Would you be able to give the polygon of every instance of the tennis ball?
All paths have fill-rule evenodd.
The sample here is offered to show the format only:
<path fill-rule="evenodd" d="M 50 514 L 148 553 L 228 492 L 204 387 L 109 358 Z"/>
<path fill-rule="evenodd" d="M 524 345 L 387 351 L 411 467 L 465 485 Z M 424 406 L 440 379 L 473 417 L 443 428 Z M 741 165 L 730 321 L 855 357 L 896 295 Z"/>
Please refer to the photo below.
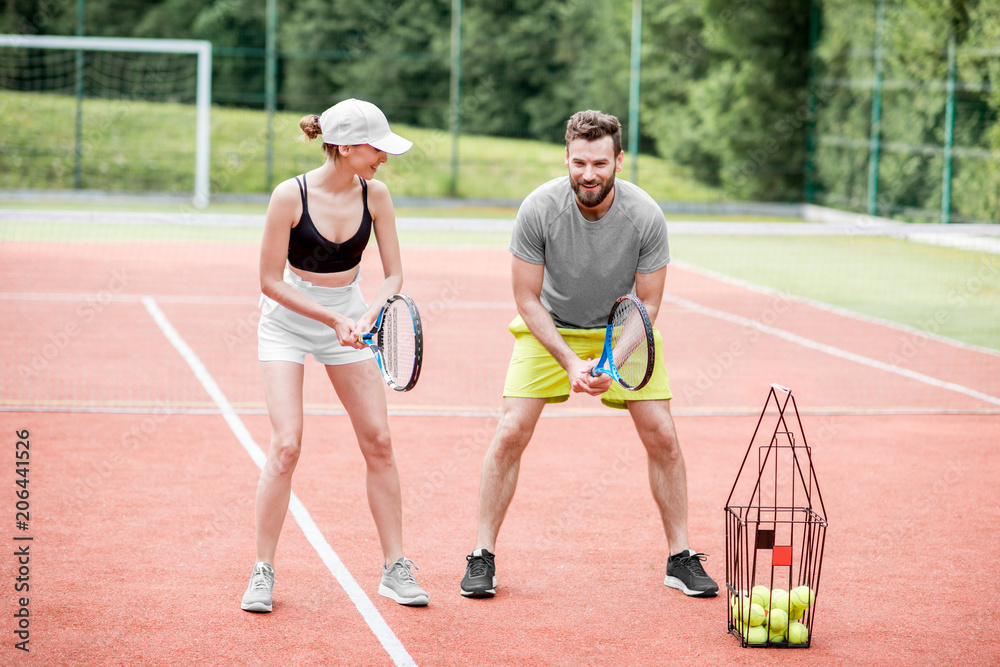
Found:
<path fill-rule="evenodd" d="M 733 618 L 739 619 L 741 615 L 741 610 L 742 602 L 746 600 L 745 596 L 738 597 L 734 595 L 730 595 L 730 605 L 732 612 Z"/>
<path fill-rule="evenodd" d="M 784 631 L 780 632 L 776 632 L 772 630 L 769 632 L 768 639 L 768 643 L 783 643 L 786 641 L 786 637 Z"/>
<path fill-rule="evenodd" d="M 734 610 L 734 615 L 741 623 L 745 623 L 750 626 L 758 626 L 762 624 L 765 618 L 765 612 L 764 608 L 757 604 L 752 602 L 747 598 L 743 598 L 742 601 L 737 601 Z"/>
<path fill-rule="evenodd" d="M 790 603 L 794 609 L 805 609 L 812 605 L 815 600 L 815 593 L 807 586 L 803 585 L 791 590 L 789 594 Z"/>
<path fill-rule="evenodd" d="M 751 601 L 760 605 L 764 608 L 768 608 L 769 604 L 770 590 L 765 585 L 755 585 L 751 591 Z"/>
<path fill-rule="evenodd" d="M 799 620 L 805 615 L 806 609 L 804 608 L 795 608 L 794 604 L 789 611 L 788 617 L 790 621 L 794 621 Z"/>
<path fill-rule="evenodd" d="M 764 626 L 752 626 L 747 629 L 744 636 L 748 644 L 764 644 L 768 642 L 768 632 Z"/>
<path fill-rule="evenodd" d="M 770 610 L 780 609 L 786 612 L 786 615 L 789 611 L 789 597 L 787 592 L 784 589 L 776 588 L 771 591 L 770 600 Z"/>
<path fill-rule="evenodd" d="M 808 639 L 809 634 L 808 629 L 804 624 L 792 621 L 788 627 L 787 634 L 789 643 L 798 644 L 805 643 Z"/>
<path fill-rule="evenodd" d="M 781 633 L 783 634 L 789 623 L 789 616 L 783 609 L 773 609 L 768 615 L 768 626 L 771 633 Z"/>
<path fill-rule="evenodd" d="M 759 644 L 763 644 L 767 643 L 768 637 L 768 632 L 766 628 L 762 626 L 754 626 L 749 629 L 747 637 L 748 643 Z"/>

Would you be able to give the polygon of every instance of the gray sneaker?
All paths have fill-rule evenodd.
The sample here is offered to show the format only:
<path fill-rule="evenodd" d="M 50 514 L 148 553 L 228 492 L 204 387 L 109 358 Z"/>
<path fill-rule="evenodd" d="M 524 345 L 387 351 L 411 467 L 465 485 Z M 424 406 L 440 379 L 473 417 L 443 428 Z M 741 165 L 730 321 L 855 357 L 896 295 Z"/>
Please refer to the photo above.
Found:
<path fill-rule="evenodd" d="M 416 581 L 409 566 L 419 569 L 413 561 L 402 556 L 387 569 L 383 564 L 382 575 L 378 593 L 403 605 L 414 606 L 426 606 L 429 601 L 429 596 Z"/>
<path fill-rule="evenodd" d="M 241 608 L 246 611 L 257 612 L 272 612 L 272 595 L 274 580 L 274 571 L 271 565 L 265 562 L 257 562 L 254 567 L 247 589 L 242 599 Z"/>

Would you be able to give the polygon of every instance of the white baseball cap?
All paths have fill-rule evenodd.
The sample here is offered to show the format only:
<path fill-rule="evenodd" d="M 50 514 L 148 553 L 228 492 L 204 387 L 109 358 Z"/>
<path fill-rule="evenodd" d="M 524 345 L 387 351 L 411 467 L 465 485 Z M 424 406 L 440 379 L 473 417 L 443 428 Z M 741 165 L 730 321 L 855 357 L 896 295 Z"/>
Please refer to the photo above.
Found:
<path fill-rule="evenodd" d="M 385 116 L 379 108 L 368 102 L 351 98 L 340 102 L 326 110 L 320 118 L 321 133 L 324 143 L 344 146 L 368 144 L 379 150 L 395 155 L 403 154 L 412 147 L 412 142 L 392 132 Z"/>

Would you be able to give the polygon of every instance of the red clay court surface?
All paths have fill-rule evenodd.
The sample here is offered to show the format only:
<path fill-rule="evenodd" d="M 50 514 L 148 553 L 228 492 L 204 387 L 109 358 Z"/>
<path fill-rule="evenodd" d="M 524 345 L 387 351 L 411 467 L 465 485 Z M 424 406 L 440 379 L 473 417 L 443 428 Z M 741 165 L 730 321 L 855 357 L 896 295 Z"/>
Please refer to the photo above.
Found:
<path fill-rule="evenodd" d="M 547 409 L 522 463 L 519 487 L 498 543 L 498 596 L 469 601 L 458 594 L 466 556 L 474 545 L 479 468 L 496 420 L 511 341 L 505 325 L 514 315 L 506 250 L 405 248 L 406 287 L 424 312 L 427 364 L 414 392 L 390 395 L 390 422 L 403 486 L 405 546 L 432 601 L 426 609 L 405 608 L 377 595 L 380 551 L 364 492 L 364 466 L 349 424 L 315 363 L 308 372 L 305 444 L 293 488 L 314 527 L 289 514 L 279 547 L 274 612 L 260 616 L 240 611 L 239 602 L 253 563 L 253 500 L 259 469 L 232 427 L 235 420 L 262 449 L 270 438 L 255 359 L 256 247 L 251 245 L 8 245 L 0 249 L 5 313 L 3 423 L 9 468 L 1 498 L 7 511 L 6 555 L 0 561 L 0 665 L 248 664 L 441 665 L 881 664 L 1000 663 L 996 484 L 1000 435 L 1000 356 L 717 279 L 687 268 L 671 267 L 658 324 L 665 334 L 675 416 L 688 470 L 690 540 L 719 584 L 725 586 L 724 505 L 772 381 L 794 388 L 829 521 L 811 645 L 807 650 L 744 648 L 726 630 L 726 596 L 694 600 L 662 585 L 667 548 L 648 485 L 644 453 L 627 416 L 584 396 Z M 16 431 L 30 430 L 30 528 L 16 529 Z M 228 420 L 151 313 L 161 311 L 233 408 Z M 29 654 L 16 648 L 20 599 L 16 548 L 30 543 Z M 317 534 L 358 584 L 342 587 Z M 370 295 L 380 276 L 368 253 L 362 287 Z M 35 359 L 38 369 L 19 377 L 18 368 Z"/>

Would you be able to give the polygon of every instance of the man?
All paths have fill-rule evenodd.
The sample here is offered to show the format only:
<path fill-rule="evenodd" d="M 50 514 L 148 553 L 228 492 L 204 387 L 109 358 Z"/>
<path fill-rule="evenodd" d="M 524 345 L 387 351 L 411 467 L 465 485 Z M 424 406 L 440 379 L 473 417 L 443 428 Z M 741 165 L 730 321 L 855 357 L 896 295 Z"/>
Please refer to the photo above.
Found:
<path fill-rule="evenodd" d="M 618 118 L 595 111 L 581 111 L 567 121 L 566 162 L 570 174 L 542 185 L 527 197 L 519 209 L 511 242 L 513 291 L 519 314 L 508 327 L 516 339 L 504 388 L 502 415 L 482 466 L 476 549 L 468 557 L 460 592 L 466 597 L 493 597 L 496 588 L 495 545 L 499 530 L 516 488 L 520 459 L 546 403 L 567 401 L 570 391 L 599 396 L 607 406 L 628 409 L 647 454 L 651 489 L 660 512 L 669 550 L 665 584 L 690 596 L 715 597 L 719 586 L 702 569 L 703 555 L 688 548 L 685 467 L 669 407 L 670 391 L 665 366 L 659 360 L 649 384 L 633 393 L 613 383 L 607 374 L 590 375 L 600 356 L 608 313 L 617 297 L 634 290 L 654 322 L 661 301 L 669 256 L 666 227 L 662 211 L 649 195 L 629 182 L 616 182 L 614 174 L 622 169 L 621 128 Z M 655 330 L 656 360 L 663 359 L 661 334 Z"/>

